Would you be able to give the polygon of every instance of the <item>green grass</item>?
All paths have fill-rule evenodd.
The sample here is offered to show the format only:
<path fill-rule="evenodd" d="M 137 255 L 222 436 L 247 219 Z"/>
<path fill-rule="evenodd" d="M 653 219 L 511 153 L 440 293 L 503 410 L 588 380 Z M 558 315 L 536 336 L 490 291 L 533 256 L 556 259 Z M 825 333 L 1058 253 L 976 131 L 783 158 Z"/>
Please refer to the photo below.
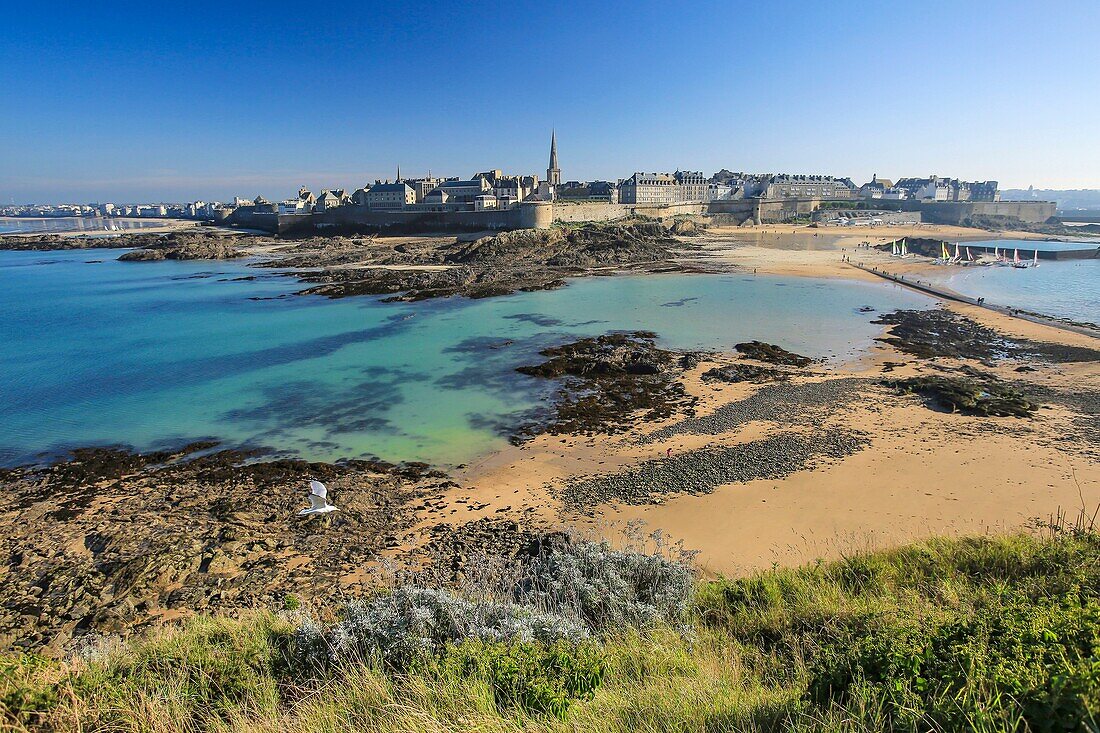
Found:
<path fill-rule="evenodd" d="M 1037 535 L 933 540 L 891 551 L 699 584 L 689 629 L 622 630 L 599 643 L 563 645 L 464 643 L 399 674 L 365 662 L 320 673 L 294 669 L 287 651 L 294 625 L 276 613 L 255 613 L 238 620 L 203 618 L 73 663 L 24 656 L 0 662 L 0 730 L 121 731 L 607 731 L 629 733 L 737 731 L 1093 731 L 1100 716 L 1100 539 L 1091 531 L 1062 531 Z"/>

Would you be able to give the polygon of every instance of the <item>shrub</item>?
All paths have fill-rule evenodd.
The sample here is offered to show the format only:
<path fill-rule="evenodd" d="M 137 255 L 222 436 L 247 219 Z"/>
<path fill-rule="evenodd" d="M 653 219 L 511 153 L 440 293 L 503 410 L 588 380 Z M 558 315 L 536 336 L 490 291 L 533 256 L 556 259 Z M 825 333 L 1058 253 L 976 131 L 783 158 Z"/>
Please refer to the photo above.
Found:
<path fill-rule="evenodd" d="M 461 679 L 476 677 L 487 681 L 499 707 L 514 706 L 530 712 L 564 718 L 570 706 L 577 700 L 590 699 L 603 681 L 607 666 L 602 650 L 592 643 L 572 644 L 558 640 L 551 644 L 528 642 L 508 645 L 496 643 L 468 642 L 448 648 L 433 669 L 437 674 L 456 676 Z"/>
<path fill-rule="evenodd" d="M 807 697 L 819 704 L 860 696 L 883 700 L 888 715 L 899 727 L 920 723 L 953 730 L 979 722 L 1008 729 L 1022 720 L 1030 731 L 1087 731 L 1086 724 L 1100 717 L 1100 603 L 1071 596 L 1037 602 L 1014 594 L 967 615 L 959 614 L 947 621 L 899 623 L 858 636 L 836 639 L 812 665 Z"/>
<path fill-rule="evenodd" d="M 552 613 L 546 613 L 512 603 L 466 600 L 444 590 L 407 587 L 401 587 L 365 602 L 353 602 L 346 607 L 340 621 L 326 630 L 313 622 L 304 622 L 295 635 L 293 654 L 299 667 L 305 669 L 322 669 L 335 663 L 377 660 L 391 668 L 402 670 L 419 661 L 439 656 L 448 645 L 470 639 L 493 643 L 539 642 L 552 643 L 560 640 L 578 644 L 589 636 L 584 626 L 576 620 Z"/>
<path fill-rule="evenodd" d="M 0 687 L 0 721 L 7 723 L 38 723 L 57 705 L 59 698 L 57 687 L 52 684 L 42 683 L 35 679 L 36 673 L 48 665 L 48 661 L 43 657 L 22 654 L 9 657 L 0 658 L 0 677 L 3 683 Z"/>
<path fill-rule="evenodd" d="M 590 629 L 597 632 L 650 627 L 663 622 L 682 622 L 691 603 L 694 590 L 694 574 L 689 565 L 654 554 L 613 550 L 608 543 L 578 542 L 558 548 L 533 561 L 528 577 L 517 593 L 521 602 L 575 615 L 583 619 Z"/>

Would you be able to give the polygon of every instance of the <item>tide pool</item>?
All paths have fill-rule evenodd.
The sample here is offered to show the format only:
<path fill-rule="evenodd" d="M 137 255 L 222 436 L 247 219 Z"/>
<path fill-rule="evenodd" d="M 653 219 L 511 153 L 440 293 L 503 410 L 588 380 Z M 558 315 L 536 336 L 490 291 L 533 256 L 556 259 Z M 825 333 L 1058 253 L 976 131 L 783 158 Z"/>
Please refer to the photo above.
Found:
<path fill-rule="evenodd" d="M 123 250 L 0 252 L 0 464 L 11 465 L 50 457 L 69 447 L 123 443 L 145 451 L 215 437 L 228 445 L 265 447 L 273 453 L 322 460 L 366 456 L 454 465 L 505 445 L 504 431 L 544 403 L 553 390 L 546 382 L 514 373 L 515 366 L 539 361 L 539 348 L 616 329 L 649 329 L 671 348 L 730 350 L 736 342 L 759 338 L 808 355 L 842 361 L 860 354 L 881 330 L 858 308 L 869 305 L 879 311 L 932 306 L 933 300 L 886 283 L 743 275 L 670 275 L 579 279 L 563 289 L 480 300 L 454 299 L 390 305 L 373 298 L 330 299 L 290 295 L 300 287 L 293 278 L 240 263 L 183 262 L 121 263 L 115 259 Z"/>

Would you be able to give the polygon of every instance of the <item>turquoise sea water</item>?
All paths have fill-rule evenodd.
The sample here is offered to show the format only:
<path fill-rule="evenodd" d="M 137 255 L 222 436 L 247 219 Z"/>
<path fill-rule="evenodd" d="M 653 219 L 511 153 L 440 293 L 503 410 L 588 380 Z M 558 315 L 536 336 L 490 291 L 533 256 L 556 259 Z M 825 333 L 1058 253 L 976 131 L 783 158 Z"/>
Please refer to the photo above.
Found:
<path fill-rule="evenodd" d="M 237 263 L 183 262 L 119 263 L 117 250 L 0 253 L 0 464 L 23 463 L 76 446 L 122 443 L 146 450 L 204 437 L 322 460 L 366 456 L 457 465 L 504 444 L 503 429 L 518 422 L 550 394 L 547 383 L 515 373 L 514 367 L 537 360 L 538 349 L 582 335 L 594 335 L 615 329 L 652 329 L 671 347 L 728 350 L 739 341 L 760 338 L 809 355 L 845 360 L 861 352 L 880 331 L 859 308 L 929 307 L 934 301 L 889 284 L 742 275 L 616 277 L 579 279 L 564 289 L 473 301 L 459 298 L 410 304 L 383 304 L 372 298 L 329 299 L 289 295 L 300 286 L 290 277 Z"/>
<path fill-rule="evenodd" d="M 971 297 L 985 297 L 988 302 L 1091 323 L 1100 323 L 1100 259 L 1054 261 L 1041 259 L 1039 268 L 1020 269 L 1009 267 L 964 267 L 946 266 L 920 276 L 925 279 Z M 1096 246 L 1100 243 L 1042 242 L 1022 242 L 1018 240 L 991 240 L 969 244 L 1008 247 L 1009 257 L 1015 247 L 1019 249 L 1021 259 L 1029 260 L 1035 248 L 1041 251 L 1057 249 L 1078 249 Z"/>

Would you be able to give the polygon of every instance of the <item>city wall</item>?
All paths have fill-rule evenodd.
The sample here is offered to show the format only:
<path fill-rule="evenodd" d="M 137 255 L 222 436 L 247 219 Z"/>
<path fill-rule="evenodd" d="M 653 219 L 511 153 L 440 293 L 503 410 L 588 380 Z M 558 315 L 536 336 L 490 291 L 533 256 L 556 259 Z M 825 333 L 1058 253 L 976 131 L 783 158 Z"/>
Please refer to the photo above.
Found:
<path fill-rule="evenodd" d="M 547 228 L 559 222 L 609 221 L 633 215 L 662 218 L 684 215 L 706 214 L 707 205 L 702 203 L 682 203 L 663 205 L 614 204 L 597 202 L 573 203 L 531 202 L 500 210 L 435 212 L 399 211 L 373 211 L 364 207 L 349 205 L 318 213 L 302 215 L 283 215 L 257 211 L 255 207 L 243 207 L 233 212 L 226 223 L 237 227 L 260 230 L 288 236 L 307 236 L 315 234 L 335 234 L 359 232 L 377 232 L 389 234 L 449 233 L 538 228 Z"/>
<path fill-rule="evenodd" d="M 559 223 L 614 220 L 634 215 L 660 219 L 683 215 L 711 215 L 723 224 L 774 223 L 808 218 L 820 207 L 821 199 L 743 199 L 703 203 L 645 204 L 617 204 L 598 202 L 526 202 L 509 209 L 476 211 L 429 212 L 405 211 L 372 211 L 364 207 L 349 205 L 310 215 L 283 215 L 257 211 L 255 207 L 243 207 L 234 211 L 226 221 L 230 225 L 292 236 L 372 232 L 391 234 L 448 233 L 543 228 Z M 1055 214 L 1054 202 L 934 202 L 884 201 L 876 200 L 865 202 L 877 209 L 920 212 L 923 221 L 941 224 L 962 224 L 974 217 L 1009 217 L 1032 223 L 1043 223 Z"/>
<path fill-rule="evenodd" d="M 1033 201 L 962 202 L 939 202 L 895 201 L 875 199 L 867 202 L 876 208 L 895 210 L 920 211 L 925 222 L 939 224 L 957 225 L 962 224 L 975 217 L 1003 217 L 1016 218 L 1026 223 L 1040 224 L 1055 216 L 1056 206 L 1055 202 Z"/>

